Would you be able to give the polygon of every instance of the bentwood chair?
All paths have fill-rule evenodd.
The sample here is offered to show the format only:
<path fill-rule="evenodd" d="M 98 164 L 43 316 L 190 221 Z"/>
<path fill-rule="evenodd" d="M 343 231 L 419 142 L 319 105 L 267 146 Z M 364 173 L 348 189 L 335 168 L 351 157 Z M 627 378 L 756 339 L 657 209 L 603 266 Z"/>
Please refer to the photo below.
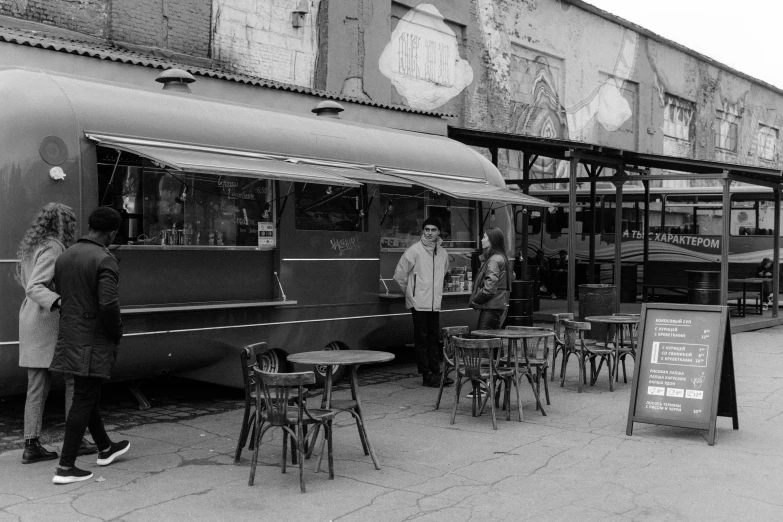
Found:
<path fill-rule="evenodd" d="M 254 450 L 255 428 L 255 412 L 252 407 L 259 399 L 256 394 L 254 369 L 263 369 L 262 355 L 268 350 L 267 342 L 260 342 L 245 346 L 240 353 L 240 361 L 245 395 L 244 406 L 244 412 L 240 434 L 235 454 L 234 462 L 238 463 L 241 458 L 241 453 L 248 441 L 248 436 L 250 436 L 249 450 Z M 293 464 L 297 464 L 295 450 L 292 446 L 291 458 Z M 296 390 L 292 390 L 292 400 L 297 400 Z M 263 404 L 263 396 L 260 399 Z"/>
<path fill-rule="evenodd" d="M 259 447 L 265 433 L 272 428 L 279 427 L 283 432 L 282 457 L 281 461 L 282 473 L 286 473 L 287 449 L 288 441 L 296 445 L 297 460 L 299 467 L 301 493 L 306 492 L 303 467 L 305 452 L 305 441 L 307 437 L 303 430 L 306 425 L 316 425 L 323 428 L 328 450 L 329 479 L 334 479 L 332 432 L 332 423 L 335 413 L 331 410 L 307 408 L 304 386 L 315 384 L 314 372 L 305 372 L 282 374 L 261 372 L 257 368 L 254 372 L 256 396 L 264 398 L 263 402 L 256 400 L 254 451 L 248 485 L 253 486 L 258 459 Z M 292 404 L 292 399 L 301 398 Z M 263 404 L 263 410 L 258 406 Z"/>
<path fill-rule="evenodd" d="M 633 360 L 636 361 L 636 348 L 638 341 L 638 322 L 637 324 L 617 325 L 620 328 L 624 329 L 625 335 L 622 335 L 615 339 L 620 343 L 618 347 L 618 359 L 615 364 L 622 363 L 624 383 L 627 383 L 627 378 L 625 361 L 626 357 L 630 355 Z M 630 317 L 639 319 L 641 314 L 624 313 L 614 313 L 615 316 Z M 619 370 L 615 380 L 619 382 Z"/>
<path fill-rule="evenodd" d="M 234 463 L 239 462 L 241 457 L 241 453 L 247 442 L 248 436 L 255 425 L 255 412 L 251 412 L 253 406 L 256 402 L 254 368 L 262 368 L 261 354 L 269 348 L 266 342 L 260 342 L 244 347 L 240 353 L 240 359 L 245 395 L 244 412 L 240 434 L 235 454 Z M 255 435 L 254 430 L 250 440 L 250 449 L 254 449 L 253 442 Z"/>
<path fill-rule="evenodd" d="M 517 378 L 518 380 L 522 375 L 526 375 L 531 382 L 531 385 L 535 385 L 537 394 L 540 396 L 540 386 L 542 379 L 544 384 L 545 396 L 547 405 L 551 404 L 549 395 L 547 374 L 549 367 L 549 336 L 542 336 L 540 337 L 530 338 L 519 341 L 526 348 L 526 354 L 516 354 L 517 362 L 518 366 L 526 362 L 526 366 Z M 543 333 L 550 334 L 550 331 L 542 328 L 538 328 L 522 326 L 507 326 L 506 330 L 541 330 Z M 531 373 L 535 369 L 535 376 Z"/>
<path fill-rule="evenodd" d="M 586 361 L 590 360 L 590 385 L 594 386 L 605 362 L 609 375 L 609 385 L 610 391 L 613 391 L 614 381 L 613 366 L 615 351 L 610 342 L 598 342 L 592 341 L 586 342 L 584 339 L 584 331 L 592 329 L 590 323 L 584 322 L 566 322 L 566 324 L 578 325 L 576 329 L 578 332 L 578 339 L 581 352 L 583 378 L 585 375 L 585 365 Z M 607 328 L 607 336 L 612 329 Z M 596 361 L 598 361 L 598 365 L 596 367 Z"/>
<path fill-rule="evenodd" d="M 471 331 L 468 326 L 454 326 L 452 327 L 446 327 L 442 328 L 443 349 L 443 369 L 441 373 L 441 380 L 438 394 L 435 406 L 436 411 L 438 409 L 441 401 L 445 380 L 449 373 L 453 371 L 455 366 L 454 361 L 454 350 L 452 338 L 458 335 L 463 336 Z"/>
<path fill-rule="evenodd" d="M 566 320 L 573 321 L 574 317 L 573 313 L 559 313 L 555 314 L 552 314 L 554 320 L 553 323 L 553 330 L 555 334 L 553 347 L 552 350 L 552 374 L 551 378 L 554 382 L 555 377 L 556 359 L 559 353 L 563 355 L 560 367 L 560 377 L 562 378 L 565 366 L 565 354 L 564 329 L 563 322 Z"/>
<path fill-rule="evenodd" d="M 561 373 L 561 387 L 564 387 L 568 360 L 573 355 L 577 358 L 578 370 L 578 392 L 581 393 L 583 384 L 587 384 L 585 366 L 585 360 L 587 352 L 586 345 L 584 338 L 584 332 L 591 329 L 590 323 L 567 320 L 563 320 L 564 333 L 563 340 L 564 344 L 563 359 Z"/>
<path fill-rule="evenodd" d="M 451 424 L 455 423 L 457 408 L 463 384 L 470 382 L 473 388 L 472 413 L 474 417 L 481 414 L 489 398 L 491 409 L 493 429 L 497 430 L 497 422 L 494 397 L 497 382 L 502 381 L 505 385 L 506 404 L 508 405 L 507 420 L 510 420 L 510 388 L 513 383 L 517 391 L 517 399 L 520 421 L 522 417 L 519 396 L 519 392 L 512 368 L 497 368 L 496 357 L 502 346 L 502 340 L 498 338 L 469 339 L 456 336 L 452 338 L 455 354 L 454 358 L 455 366 L 455 398 L 452 411 Z M 485 384 L 490 393 L 482 395 L 480 390 L 481 383 Z"/>

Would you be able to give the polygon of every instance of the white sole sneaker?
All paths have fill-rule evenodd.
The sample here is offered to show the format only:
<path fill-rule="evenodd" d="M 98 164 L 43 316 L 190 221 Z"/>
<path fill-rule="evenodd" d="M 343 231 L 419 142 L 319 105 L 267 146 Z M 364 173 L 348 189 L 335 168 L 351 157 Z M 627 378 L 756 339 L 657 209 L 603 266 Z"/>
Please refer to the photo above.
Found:
<path fill-rule="evenodd" d="M 115 459 L 124 454 L 128 451 L 130 447 L 130 443 L 126 441 L 122 441 L 126 443 L 123 448 L 119 449 L 107 456 L 102 458 L 100 456 L 105 452 L 99 452 L 99 457 L 96 462 L 97 465 L 102 466 L 106 466 L 112 463 Z"/>
<path fill-rule="evenodd" d="M 85 475 L 61 475 L 55 474 L 52 480 L 53 483 L 58 485 L 69 484 L 81 481 L 90 480 L 94 475 L 90 472 Z M 57 472 L 64 472 L 64 470 L 57 470 Z"/>

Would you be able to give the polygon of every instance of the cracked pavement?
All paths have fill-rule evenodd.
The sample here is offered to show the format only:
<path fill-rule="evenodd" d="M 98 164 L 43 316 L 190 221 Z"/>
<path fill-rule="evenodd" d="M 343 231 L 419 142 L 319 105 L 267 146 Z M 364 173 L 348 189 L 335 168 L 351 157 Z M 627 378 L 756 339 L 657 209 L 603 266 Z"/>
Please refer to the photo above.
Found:
<path fill-rule="evenodd" d="M 733 335 L 740 430 L 731 430 L 731 419 L 719 417 L 716 446 L 707 446 L 705 431 L 636 424 L 633 437 L 625 434 L 631 384 L 620 383 L 615 392 L 609 392 L 606 372 L 580 395 L 576 390 L 576 367 L 571 361 L 564 389 L 553 383 L 546 418 L 536 411 L 530 387 L 522 386 L 523 422 L 518 422 L 515 407 L 510 422 L 500 413 L 497 431 L 493 431 L 488 413 L 473 419 L 468 399 L 461 398 L 455 425 L 449 425 L 454 390 L 446 389 L 439 411 L 433 408 L 438 389 L 421 387 L 418 377 L 362 386 L 361 390 L 368 432 L 383 469 L 378 472 L 362 451 L 357 431 L 348 414 L 338 415 L 335 430 L 335 480 L 328 480 L 327 472 L 315 473 L 316 457 L 305 463 L 306 494 L 300 494 L 296 466 L 280 474 L 280 431 L 262 444 L 254 487 L 247 487 L 252 452 L 245 450 L 239 464 L 232 463 L 242 409 L 178 420 L 115 429 L 110 435 L 115 439 L 128 438 L 132 445 L 128 453 L 109 467 L 96 467 L 93 456 L 79 458 L 78 465 L 95 473 L 93 480 L 66 486 L 52 485 L 53 462 L 22 466 L 19 448 L 0 453 L 0 521 L 43 521 L 248 520 L 380 521 L 559 520 L 578 517 L 582 520 L 783 520 L 783 343 L 783 327 Z"/>

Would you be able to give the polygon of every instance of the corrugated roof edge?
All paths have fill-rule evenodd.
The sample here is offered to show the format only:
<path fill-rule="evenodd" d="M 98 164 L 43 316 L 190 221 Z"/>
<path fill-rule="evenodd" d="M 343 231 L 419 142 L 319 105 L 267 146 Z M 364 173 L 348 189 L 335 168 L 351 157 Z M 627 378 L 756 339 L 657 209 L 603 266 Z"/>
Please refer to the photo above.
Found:
<path fill-rule="evenodd" d="M 110 43 L 97 43 L 88 39 L 80 40 L 49 35 L 43 31 L 21 29 L 0 25 L 0 42 L 23 45 L 84 56 L 148 67 L 164 69 L 173 67 L 183 69 L 196 75 L 293 92 L 380 108 L 436 117 L 456 117 L 452 114 L 419 110 L 404 106 L 375 102 L 331 92 L 318 90 L 247 75 L 233 73 L 212 68 L 196 67 L 172 60 L 163 59 L 142 53 L 123 49 Z"/>

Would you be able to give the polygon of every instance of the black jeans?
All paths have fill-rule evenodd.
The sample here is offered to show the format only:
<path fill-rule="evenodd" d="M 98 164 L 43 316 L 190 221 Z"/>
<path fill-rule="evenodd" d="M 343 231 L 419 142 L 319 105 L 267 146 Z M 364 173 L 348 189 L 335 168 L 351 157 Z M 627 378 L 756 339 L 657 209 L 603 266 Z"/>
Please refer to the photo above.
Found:
<path fill-rule="evenodd" d="M 499 329 L 501 326 L 501 318 L 504 312 L 502 309 L 488 309 L 480 311 L 476 330 L 493 329 Z"/>
<path fill-rule="evenodd" d="M 439 312 L 435 311 L 419 311 L 411 308 L 414 326 L 414 339 L 418 372 L 423 375 L 440 373 L 439 356 Z"/>
<path fill-rule="evenodd" d="M 73 467 L 86 428 L 89 427 L 93 440 L 99 449 L 105 449 L 111 445 L 111 441 L 106 433 L 99 409 L 99 401 L 103 379 L 91 377 L 74 376 L 74 394 L 71 408 L 67 415 L 63 445 L 59 464 L 63 467 Z"/>

